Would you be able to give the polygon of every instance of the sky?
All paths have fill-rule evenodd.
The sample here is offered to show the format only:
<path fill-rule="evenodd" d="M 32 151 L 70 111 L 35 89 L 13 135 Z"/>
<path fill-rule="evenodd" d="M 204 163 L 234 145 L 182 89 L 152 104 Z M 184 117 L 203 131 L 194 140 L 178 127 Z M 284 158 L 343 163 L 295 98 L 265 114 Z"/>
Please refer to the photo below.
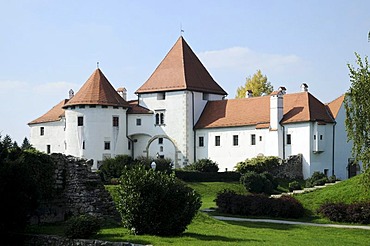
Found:
<path fill-rule="evenodd" d="M 0 0 L 0 132 L 2 136 L 9 135 L 20 144 L 31 133 L 27 123 L 39 117 L 68 96 L 68 90 L 73 89 L 76 93 L 94 71 L 99 61 L 99 67 L 114 87 L 125 87 L 128 91 L 128 99 L 136 99 L 135 91 L 146 81 L 176 41 L 182 35 L 215 80 L 228 94 L 229 99 L 234 99 L 237 87 L 244 85 L 246 79 L 260 69 L 275 89 L 284 85 L 289 93 L 299 92 L 301 83 L 308 84 L 310 92 L 324 103 L 330 102 L 347 91 L 350 85 L 347 63 L 355 65 L 355 51 L 364 57 L 369 55 L 370 47 L 368 36 L 370 29 L 370 1 L 366 0 L 278 0 L 183 0 L 140 0 L 136 1 L 118 0 L 94 1 L 58 0 Z"/>

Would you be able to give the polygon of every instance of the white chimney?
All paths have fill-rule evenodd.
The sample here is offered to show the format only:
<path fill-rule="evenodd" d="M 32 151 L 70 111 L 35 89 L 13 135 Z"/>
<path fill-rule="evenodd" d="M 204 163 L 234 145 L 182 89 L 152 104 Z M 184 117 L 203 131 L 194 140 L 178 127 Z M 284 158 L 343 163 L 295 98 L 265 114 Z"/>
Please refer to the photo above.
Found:
<path fill-rule="evenodd" d="M 306 83 L 302 83 L 301 86 L 301 92 L 308 92 L 308 85 Z"/>
<path fill-rule="evenodd" d="M 278 130 L 279 124 L 283 117 L 283 96 L 284 96 L 286 92 L 286 88 L 285 87 L 281 87 L 275 92 L 271 93 L 270 100 L 270 129 L 273 130 Z"/>
<path fill-rule="evenodd" d="M 69 99 L 72 99 L 74 96 L 74 92 L 71 88 L 69 91 Z"/>
<path fill-rule="evenodd" d="M 249 98 L 253 97 L 253 93 L 252 90 L 247 90 L 246 93 L 245 97 L 248 98 Z"/>
<path fill-rule="evenodd" d="M 121 87 L 117 89 L 117 93 L 126 101 L 127 101 L 127 92 L 126 88 L 122 87 Z"/>

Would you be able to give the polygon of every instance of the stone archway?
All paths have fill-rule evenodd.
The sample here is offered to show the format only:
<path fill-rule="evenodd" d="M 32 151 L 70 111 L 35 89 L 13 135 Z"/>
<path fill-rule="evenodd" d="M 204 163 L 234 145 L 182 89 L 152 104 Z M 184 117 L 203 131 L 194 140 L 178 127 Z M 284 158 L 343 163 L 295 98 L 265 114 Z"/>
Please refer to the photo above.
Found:
<path fill-rule="evenodd" d="M 157 135 L 155 136 L 154 136 L 150 139 L 148 141 L 145 152 L 146 152 L 146 157 L 149 158 L 149 150 L 150 146 L 153 142 L 154 141 L 160 138 L 166 139 L 170 141 L 172 144 L 174 148 L 174 167 L 177 167 L 178 165 L 178 149 L 176 144 L 174 140 L 170 138 L 166 135 Z"/>

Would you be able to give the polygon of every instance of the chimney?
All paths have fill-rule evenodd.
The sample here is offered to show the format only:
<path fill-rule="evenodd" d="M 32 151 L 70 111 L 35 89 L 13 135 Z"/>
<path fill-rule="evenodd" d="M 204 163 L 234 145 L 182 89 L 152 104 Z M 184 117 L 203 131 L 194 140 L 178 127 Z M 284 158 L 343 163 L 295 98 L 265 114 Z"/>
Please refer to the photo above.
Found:
<path fill-rule="evenodd" d="M 127 101 L 127 92 L 126 88 L 122 87 L 121 87 L 117 89 L 117 93 L 126 101 Z"/>
<path fill-rule="evenodd" d="M 273 130 L 278 130 L 279 124 L 283 117 L 283 97 L 286 93 L 286 88 L 284 87 L 279 87 L 278 91 L 271 93 L 270 100 L 270 129 Z"/>
<path fill-rule="evenodd" d="M 72 99 L 74 96 L 74 92 L 71 88 L 69 91 L 69 99 Z"/>
<path fill-rule="evenodd" d="M 248 98 L 249 98 L 253 97 L 253 93 L 252 90 L 247 90 L 246 93 L 245 97 Z"/>
<path fill-rule="evenodd" d="M 302 83 L 301 86 L 301 92 L 308 92 L 308 85 L 306 83 Z"/>

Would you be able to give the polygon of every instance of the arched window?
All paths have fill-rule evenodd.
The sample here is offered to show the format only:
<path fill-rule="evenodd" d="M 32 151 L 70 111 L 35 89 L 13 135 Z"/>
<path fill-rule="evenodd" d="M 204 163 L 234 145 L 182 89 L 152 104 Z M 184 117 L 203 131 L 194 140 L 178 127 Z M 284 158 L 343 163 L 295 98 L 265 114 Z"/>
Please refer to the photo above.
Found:
<path fill-rule="evenodd" d="M 164 113 L 160 113 L 160 124 L 163 125 L 164 123 Z"/>
<path fill-rule="evenodd" d="M 160 120 L 159 119 L 160 117 L 159 113 L 156 113 L 155 118 L 155 125 L 159 125 Z"/>

